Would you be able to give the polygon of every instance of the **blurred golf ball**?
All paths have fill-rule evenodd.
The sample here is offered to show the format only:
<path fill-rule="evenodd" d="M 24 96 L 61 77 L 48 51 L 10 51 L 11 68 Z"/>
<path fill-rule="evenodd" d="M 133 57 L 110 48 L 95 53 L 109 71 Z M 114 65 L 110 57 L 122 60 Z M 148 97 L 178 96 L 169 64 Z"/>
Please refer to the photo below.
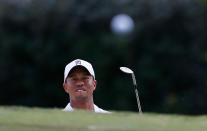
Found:
<path fill-rule="evenodd" d="M 111 24 L 111 28 L 114 33 L 119 34 L 127 34 L 131 32 L 132 32 L 133 28 L 134 28 L 134 24 L 133 20 L 129 15 L 125 14 L 119 14 L 115 16 L 112 18 Z"/>

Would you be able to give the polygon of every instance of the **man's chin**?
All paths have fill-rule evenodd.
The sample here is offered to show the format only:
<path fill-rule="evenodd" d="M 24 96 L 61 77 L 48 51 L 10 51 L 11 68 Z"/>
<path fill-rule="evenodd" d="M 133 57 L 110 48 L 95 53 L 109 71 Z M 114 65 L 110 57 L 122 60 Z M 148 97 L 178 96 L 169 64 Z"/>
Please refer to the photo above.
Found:
<path fill-rule="evenodd" d="M 84 101 L 88 99 L 88 95 L 78 95 L 74 98 L 76 98 L 76 100 L 80 101 Z"/>

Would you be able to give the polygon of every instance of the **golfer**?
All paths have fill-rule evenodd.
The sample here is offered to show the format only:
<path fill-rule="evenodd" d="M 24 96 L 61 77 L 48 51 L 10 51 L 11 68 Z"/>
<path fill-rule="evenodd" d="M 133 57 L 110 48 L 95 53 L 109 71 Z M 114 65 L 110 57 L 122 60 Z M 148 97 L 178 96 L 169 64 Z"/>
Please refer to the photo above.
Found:
<path fill-rule="evenodd" d="M 76 59 L 68 64 L 69 65 L 66 65 L 64 73 L 64 80 L 63 87 L 66 93 L 68 93 L 70 98 L 70 101 L 63 111 L 72 111 L 76 109 L 86 110 L 93 111 L 99 113 L 111 113 L 109 112 L 104 110 L 95 105 L 93 99 L 93 93 L 96 88 L 97 82 L 95 79 L 95 74 L 92 65 L 88 62 L 80 59 Z"/>

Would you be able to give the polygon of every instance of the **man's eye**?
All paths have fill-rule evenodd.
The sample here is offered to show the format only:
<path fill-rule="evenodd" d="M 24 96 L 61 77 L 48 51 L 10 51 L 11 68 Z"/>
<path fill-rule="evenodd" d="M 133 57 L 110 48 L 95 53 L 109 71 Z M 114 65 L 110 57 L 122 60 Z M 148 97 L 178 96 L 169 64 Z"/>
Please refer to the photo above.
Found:
<path fill-rule="evenodd" d="M 90 78 L 88 77 L 83 77 L 83 80 L 88 80 Z"/>
<path fill-rule="evenodd" d="M 72 81 L 77 81 L 77 78 L 71 78 Z"/>

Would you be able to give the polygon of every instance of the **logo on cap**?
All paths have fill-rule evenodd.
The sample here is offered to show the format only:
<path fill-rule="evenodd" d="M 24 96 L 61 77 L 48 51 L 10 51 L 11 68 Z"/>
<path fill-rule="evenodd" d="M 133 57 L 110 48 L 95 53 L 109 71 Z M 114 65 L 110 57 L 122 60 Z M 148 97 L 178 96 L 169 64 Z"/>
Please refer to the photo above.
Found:
<path fill-rule="evenodd" d="M 81 61 L 80 60 L 76 60 L 78 61 L 75 61 L 76 65 L 81 65 Z"/>

